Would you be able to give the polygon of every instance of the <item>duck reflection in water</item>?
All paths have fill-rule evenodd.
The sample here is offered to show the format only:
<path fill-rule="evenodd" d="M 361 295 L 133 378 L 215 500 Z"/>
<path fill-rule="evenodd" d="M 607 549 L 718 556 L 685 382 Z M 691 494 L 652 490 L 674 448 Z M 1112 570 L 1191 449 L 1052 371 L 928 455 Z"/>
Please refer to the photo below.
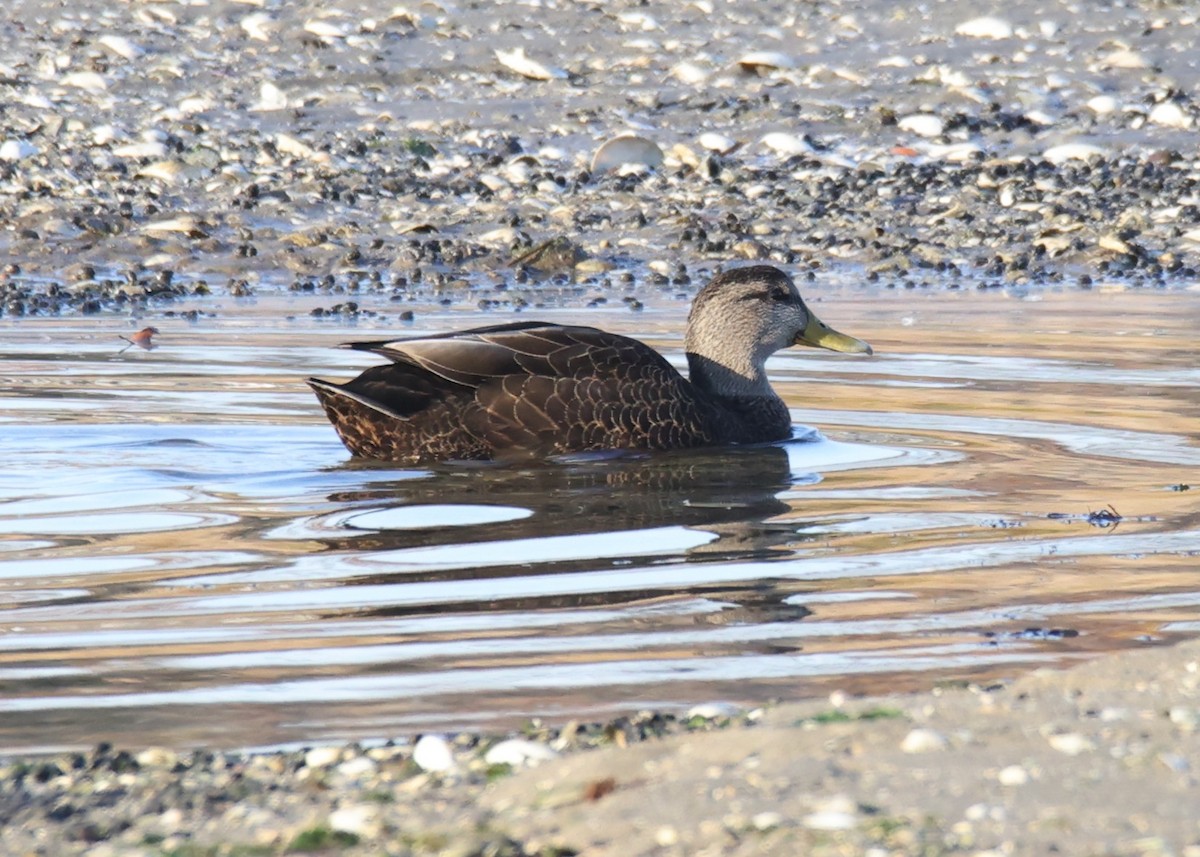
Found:
<path fill-rule="evenodd" d="M 684 562 L 763 560 L 789 555 L 777 548 L 811 537 L 798 534 L 801 522 L 771 520 L 792 509 L 777 496 L 795 484 L 816 481 L 814 474 L 793 473 L 786 446 L 804 446 L 803 440 L 774 445 L 620 456 L 582 455 L 534 465 L 440 465 L 427 475 L 377 482 L 329 497 L 341 506 L 360 506 L 369 511 L 456 506 L 491 506 L 528 513 L 518 518 L 472 526 L 445 526 L 431 513 L 428 525 L 390 527 L 375 522 L 357 529 L 353 517 L 345 518 L 345 533 L 320 538 L 329 551 L 378 552 L 442 546 L 480 545 L 478 563 L 442 569 L 372 573 L 354 581 L 366 585 L 476 579 L 483 588 L 488 578 L 561 574 L 629 565 L 672 565 Z M 734 602 L 743 610 L 754 610 L 754 621 L 800 618 L 809 611 L 798 605 L 787 605 L 768 577 L 747 585 L 688 588 L 689 595 Z M 622 604 L 665 597 L 650 568 L 645 589 L 535 596 L 490 602 L 495 610 L 551 609 Z M 614 540 L 639 536 L 652 530 L 623 556 L 583 557 L 572 551 L 570 558 L 527 560 L 518 553 L 541 539 L 611 533 Z M 465 604 L 441 603 L 424 606 L 389 607 L 369 612 L 379 616 L 461 610 Z M 701 543 L 689 538 L 687 547 L 671 548 L 662 530 L 673 526 L 712 535 Z M 721 611 L 720 622 L 738 621 L 739 609 Z M 375 468 L 360 462 L 343 466 Z"/>

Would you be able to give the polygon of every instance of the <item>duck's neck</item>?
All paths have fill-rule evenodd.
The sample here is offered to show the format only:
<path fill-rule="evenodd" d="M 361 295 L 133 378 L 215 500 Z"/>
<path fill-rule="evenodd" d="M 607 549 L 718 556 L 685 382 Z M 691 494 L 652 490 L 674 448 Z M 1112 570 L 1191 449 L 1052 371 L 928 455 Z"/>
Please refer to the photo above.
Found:
<path fill-rule="evenodd" d="M 728 354 L 715 357 L 688 349 L 689 378 L 693 384 L 708 393 L 725 398 L 753 398 L 757 397 L 778 398 L 770 385 L 764 367 L 749 360 L 730 360 Z"/>

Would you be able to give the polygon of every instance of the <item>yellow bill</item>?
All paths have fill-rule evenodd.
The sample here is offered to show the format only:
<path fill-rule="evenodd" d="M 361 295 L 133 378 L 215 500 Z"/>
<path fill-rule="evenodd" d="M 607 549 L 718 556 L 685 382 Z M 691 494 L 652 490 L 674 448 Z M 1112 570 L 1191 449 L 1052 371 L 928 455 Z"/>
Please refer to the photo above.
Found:
<path fill-rule="evenodd" d="M 870 345 L 864 341 L 838 332 L 822 322 L 810 311 L 808 324 L 796 337 L 793 344 L 821 348 L 844 353 L 862 353 L 870 355 L 873 351 Z"/>

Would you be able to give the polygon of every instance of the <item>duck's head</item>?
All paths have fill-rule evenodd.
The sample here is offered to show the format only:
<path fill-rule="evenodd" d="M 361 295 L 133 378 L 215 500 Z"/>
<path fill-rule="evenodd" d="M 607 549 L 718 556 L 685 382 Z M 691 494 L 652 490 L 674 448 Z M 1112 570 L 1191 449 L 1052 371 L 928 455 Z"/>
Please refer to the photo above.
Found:
<path fill-rule="evenodd" d="M 871 354 L 871 347 L 863 341 L 834 330 L 806 306 L 790 276 L 771 265 L 750 265 L 720 272 L 697 295 L 688 318 L 688 349 L 691 353 L 695 346 L 711 356 L 712 347 L 719 343 L 725 348 L 749 353 L 758 366 L 771 355 L 788 346 L 808 346 L 853 354 Z"/>

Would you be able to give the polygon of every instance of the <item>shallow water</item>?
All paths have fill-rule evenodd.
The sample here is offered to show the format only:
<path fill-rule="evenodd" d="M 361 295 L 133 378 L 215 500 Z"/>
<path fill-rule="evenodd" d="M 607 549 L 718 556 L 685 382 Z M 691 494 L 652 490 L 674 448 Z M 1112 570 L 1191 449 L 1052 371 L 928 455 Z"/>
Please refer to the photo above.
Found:
<path fill-rule="evenodd" d="M 158 349 L 118 351 L 130 323 L 116 318 L 0 321 L 0 670 L 0 748 L 28 750 L 116 742 L 242 746 L 405 735 L 419 729 L 511 725 L 531 716 L 601 718 L 645 707 L 679 708 L 713 698 L 738 702 L 920 688 L 945 680 L 989 680 L 1110 651 L 1195 636 L 1200 624 L 1200 485 L 1183 491 L 1199 464 L 1200 370 L 1195 354 L 1200 292 L 899 293 L 832 288 L 818 305 L 825 320 L 876 345 L 873 359 L 790 350 L 771 363 L 777 387 L 794 408 L 798 438 L 775 447 L 614 459 L 583 458 L 534 466 L 452 466 L 400 470 L 351 462 L 301 381 L 308 374 L 345 379 L 372 359 L 329 347 L 345 339 L 393 335 L 401 326 L 367 319 L 354 326 L 311 320 L 304 298 L 225 306 L 195 326 L 162 318 Z M 610 310 L 541 314 L 641 334 L 678 361 L 684 307 L 665 302 L 639 314 Z M 412 333 L 486 323 L 490 317 L 444 310 L 419 312 Z"/>

